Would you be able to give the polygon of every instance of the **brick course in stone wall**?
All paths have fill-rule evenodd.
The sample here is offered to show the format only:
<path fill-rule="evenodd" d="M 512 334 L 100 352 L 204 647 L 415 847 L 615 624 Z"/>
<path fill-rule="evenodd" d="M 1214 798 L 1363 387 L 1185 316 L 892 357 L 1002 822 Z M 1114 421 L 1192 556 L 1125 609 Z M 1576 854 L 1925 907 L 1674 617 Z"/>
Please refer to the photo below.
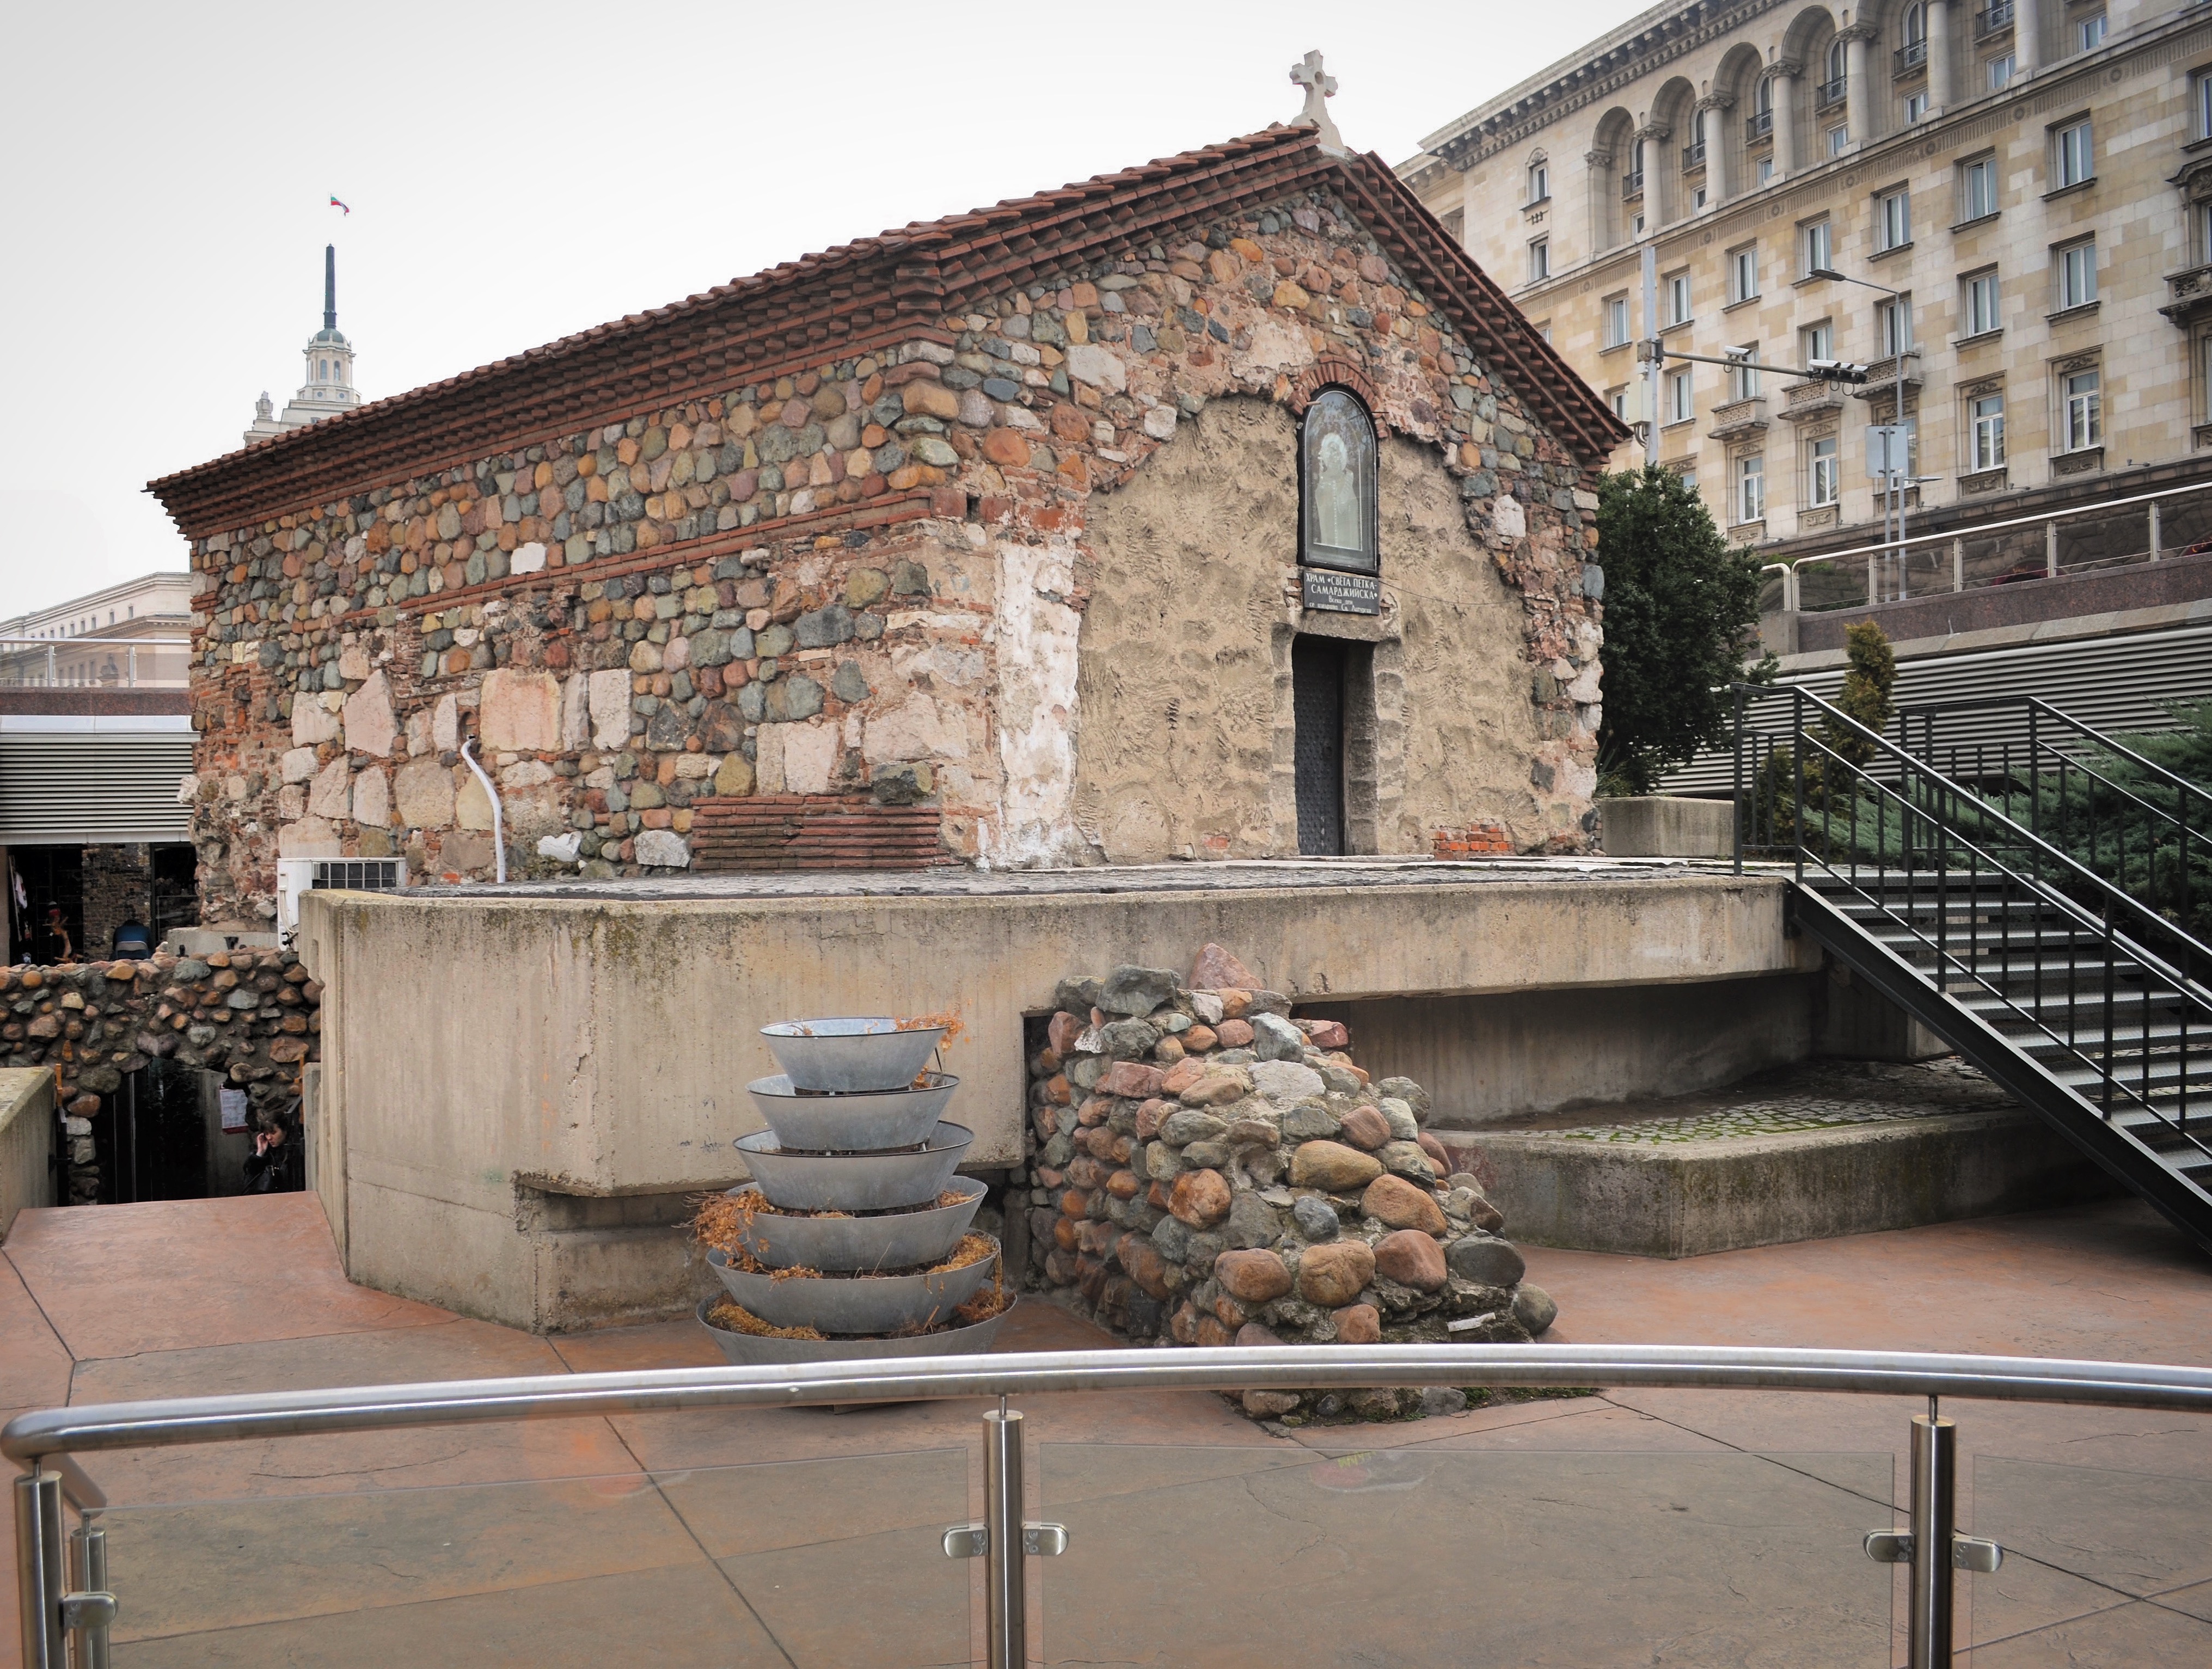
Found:
<path fill-rule="evenodd" d="M 1337 194 L 1313 188 L 960 302 L 891 345 L 460 460 L 428 472 L 197 536 L 194 820 L 205 908 L 212 917 L 267 913 L 276 856 L 406 853 L 417 874 L 475 874 L 490 867 L 489 806 L 457 751 L 471 735 L 499 782 L 515 873 L 562 866 L 602 876 L 689 863 L 701 801 L 780 793 L 933 809 L 939 854 L 993 863 L 1084 860 L 1062 792 L 1014 740 L 1038 703 L 1012 686 L 1007 640 L 1036 634 L 1049 608 L 1077 630 L 1084 598 L 1015 574 L 1023 549 L 1060 563 L 1081 544 L 1085 500 L 1115 489 L 1211 400 L 1251 398 L 1298 408 L 1328 380 L 1360 387 L 1382 429 L 1423 440 L 1458 482 L 1469 526 L 1525 602 L 1522 652 L 1550 681 L 1559 797 L 1578 810 L 1594 784 L 1598 605 L 1586 598 L 1583 565 L 1595 553 L 1594 464 L 1544 427 Z"/>

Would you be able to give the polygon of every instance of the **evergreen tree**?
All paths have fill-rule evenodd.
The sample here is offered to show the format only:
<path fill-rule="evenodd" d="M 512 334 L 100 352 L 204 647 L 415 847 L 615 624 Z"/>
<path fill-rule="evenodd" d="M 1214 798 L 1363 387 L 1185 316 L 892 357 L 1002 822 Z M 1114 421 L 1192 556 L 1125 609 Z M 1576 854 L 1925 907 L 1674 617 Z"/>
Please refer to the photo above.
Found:
<path fill-rule="evenodd" d="M 1654 465 L 1608 475 L 1599 483 L 1599 556 L 1605 573 L 1603 668 L 1604 712 L 1597 760 L 1602 792 L 1650 792 L 1665 773 L 1725 738 L 1732 707 L 1726 689 L 1730 683 L 1771 678 L 1772 658 L 1747 672 L 1742 658 L 1755 641 L 1759 577 L 1758 559 L 1747 549 L 1730 550 L 1698 495 L 1672 470 Z"/>
<path fill-rule="evenodd" d="M 1845 628 L 1846 674 L 1833 705 L 1844 714 L 1877 735 L 1883 734 L 1895 711 L 1892 695 L 1895 677 L 1895 657 L 1889 640 L 1879 625 L 1869 619 Z M 1873 743 L 1854 732 L 1823 721 L 1824 740 L 1843 758 L 1862 768 L 1871 762 L 1876 750 Z"/>

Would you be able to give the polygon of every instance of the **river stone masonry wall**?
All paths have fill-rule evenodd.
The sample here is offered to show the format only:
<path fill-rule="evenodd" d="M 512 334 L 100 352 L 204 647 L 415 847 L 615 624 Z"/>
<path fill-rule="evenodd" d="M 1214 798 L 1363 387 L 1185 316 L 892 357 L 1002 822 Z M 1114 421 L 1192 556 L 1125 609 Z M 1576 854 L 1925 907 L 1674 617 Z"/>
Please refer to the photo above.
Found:
<path fill-rule="evenodd" d="M 1076 804 L 1088 513 L 1219 401 L 1300 410 L 1331 382 L 1358 388 L 1394 447 L 1416 446 L 1468 543 L 1514 598 L 1507 642 L 1437 644 L 1424 652 L 1508 663 L 1526 753 L 1473 804 L 1423 809 L 1444 839 L 1499 814 L 1486 798 L 1511 796 L 1516 847 L 1585 845 L 1600 713 L 1595 471 L 1543 425 L 1336 195 L 1315 188 L 1197 232 L 1142 243 L 915 324 L 909 340 L 550 436 L 517 436 L 416 475 L 194 535 L 196 774 L 185 782 L 208 918 L 268 916 L 276 857 L 406 854 L 417 877 L 482 877 L 493 868 L 490 805 L 457 752 L 471 732 L 501 787 L 513 872 L 628 874 L 690 866 L 694 816 L 750 795 L 838 796 L 843 810 L 933 806 L 943 855 L 994 865 L 1098 863 L 1109 854 Z M 1267 847 L 1266 820 L 1243 805 L 1198 820 L 1197 856 Z M 1260 586 L 1279 612 L 1286 563 Z M 1233 504 L 1245 485 L 1222 479 L 1212 489 Z"/>
<path fill-rule="evenodd" d="M 299 1093 L 303 1065 L 318 1057 L 322 988 L 294 952 L 273 950 L 217 952 L 200 958 L 168 956 L 47 967 L 0 968 L 0 1064 L 12 1068 L 50 1066 L 55 1071 L 69 1170 L 66 1204 L 88 1204 L 98 1193 L 93 1125 L 127 1074 L 158 1058 L 220 1073 L 229 1086 L 246 1089 L 255 1112 L 271 1111 Z"/>
<path fill-rule="evenodd" d="M 1103 976 L 1063 980 L 1029 1067 L 1030 1281 L 1087 1317 L 1133 1338 L 1200 1345 L 1398 1342 L 1527 1342 L 1552 1325 L 1555 1305 L 1523 1277 L 1523 1259 L 1500 1234 L 1504 1219 L 1472 1176 L 1451 1174 L 1444 1148 L 1421 1128 L 1430 1100 L 1419 1085 L 1400 1077 L 1373 1083 L 1352 1060 L 1341 1023 L 1293 1019 L 1281 994 L 1242 986 L 1190 990 L 1173 971 L 1123 966 Z M 1272 1417 L 1299 1411 L 1316 1398 L 1254 1391 L 1243 1399 L 1248 1413 Z M 1417 1393 L 1365 1393 L 1362 1412 L 1396 1412 L 1421 1405 Z M 1210 946 L 1192 977 L 1243 968 Z"/>

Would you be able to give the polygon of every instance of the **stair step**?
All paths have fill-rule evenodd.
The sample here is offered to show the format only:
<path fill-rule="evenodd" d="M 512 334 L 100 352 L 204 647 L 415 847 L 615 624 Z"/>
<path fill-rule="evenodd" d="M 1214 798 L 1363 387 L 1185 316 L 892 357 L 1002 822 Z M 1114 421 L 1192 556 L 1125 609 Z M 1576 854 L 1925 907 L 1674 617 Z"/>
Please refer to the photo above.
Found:
<path fill-rule="evenodd" d="M 2117 1047 L 2138 1056 L 2147 1042 L 2156 1057 L 2178 1049 L 2183 1041 L 2181 1029 L 2177 1024 L 2154 1023 L 2147 1028 L 2142 1024 L 2115 1025 L 2111 1030 L 2112 1040 Z M 2063 1052 L 2066 1044 L 2049 1040 L 2041 1031 L 2021 1022 L 1998 1024 L 2025 1053 L 2033 1055 L 2046 1052 Z M 2093 1029 L 2077 1028 L 2074 1040 L 2080 1047 L 2102 1047 L 2106 1032 L 2100 1024 Z M 2212 1033 L 2192 1030 L 2189 1038 L 2193 1052 L 2212 1056 Z"/>
<path fill-rule="evenodd" d="M 2212 1066 L 2201 1060 L 2192 1060 L 2185 1080 L 2176 1062 L 2154 1060 L 2147 1079 L 2154 1089 L 2170 1089 L 2185 1082 L 2191 1085 L 2212 1084 Z M 2094 1101 L 2099 1099 L 2096 1090 L 2103 1080 L 2103 1073 L 2098 1065 L 2047 1066 L 2045 1070 L 2056 1080 L 2078 1090 Z M 2116 1083 L 2138 1091 L 2146 1080 L 2140 1060 L 2116 1055 L 2112 1075 Z M 2096 1053 L 2084 1046 L 2080 1053 L 2095 1061 Z"/>

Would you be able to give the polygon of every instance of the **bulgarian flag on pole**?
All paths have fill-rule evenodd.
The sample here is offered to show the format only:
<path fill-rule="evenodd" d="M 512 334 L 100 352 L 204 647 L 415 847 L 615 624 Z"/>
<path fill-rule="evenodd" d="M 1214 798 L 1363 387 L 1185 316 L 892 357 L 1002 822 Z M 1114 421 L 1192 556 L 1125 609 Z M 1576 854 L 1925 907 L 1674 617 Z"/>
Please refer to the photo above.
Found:
<path fill-rule="evenodd" d="M 349 207 L 334 196 L 331 196 L 329 199 L 329 206 L 335 206 L 340 208 L 344 214 L 349 216 Z"/>

